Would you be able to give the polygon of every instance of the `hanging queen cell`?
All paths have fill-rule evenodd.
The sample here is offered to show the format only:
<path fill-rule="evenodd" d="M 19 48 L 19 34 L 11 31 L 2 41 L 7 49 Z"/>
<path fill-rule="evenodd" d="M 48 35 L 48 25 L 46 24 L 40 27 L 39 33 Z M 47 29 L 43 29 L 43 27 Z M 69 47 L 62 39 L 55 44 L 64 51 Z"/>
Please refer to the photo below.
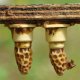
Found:
<path fill-rule="evenodd" d="M 50 22 L 46 23 L 45 22 L 44 26 L 46 29 L 46 38 L 49 44 L 50 51 L 49 54 L 50 60 L 55 70 L 58 75 L 63 75 L 63 74 L 66 69 L 70 69 L 74 67 L 75 65 L 73 61 L 74 60 L 68 61 L 67 56 L 64 50 L 64 44 L 66 40 L 66 35 L 67 27 L 71 25 L 70 24 L 58 23 L 48 23 Z"/>
<path fill-rule="evenodd" d="M 27 74 L 30 68 L 31 68 L 32 58 L 32 49 L 31 51 L 32 37 L 33 33 L 32 33 L 35 26 L 34 24 L 10 24 L 8 25 L 11 31 L 13 40 L 15 43 L 15 56 L 16 60 L 19 70 L 22 74 Z"/>

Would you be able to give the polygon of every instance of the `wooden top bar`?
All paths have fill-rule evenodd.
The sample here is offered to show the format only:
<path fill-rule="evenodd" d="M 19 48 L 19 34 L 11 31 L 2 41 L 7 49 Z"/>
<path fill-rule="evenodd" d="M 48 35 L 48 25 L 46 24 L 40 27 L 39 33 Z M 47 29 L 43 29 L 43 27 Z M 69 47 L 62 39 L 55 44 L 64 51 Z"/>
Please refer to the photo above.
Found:
<path fill-rule="evenodd" d="M 10 20 L 8 21 L 18 20 L 20 20 L 29 21 L 27 20 L 31 21 L 29 20 L 36 21 L 34 20 L 39 21 L 47 21 L 51 20 L 56 21 L 65 21 L 69 22 L 70 21 L 78 23 L 80 22 L 80 4 L 48 4 L 46 5 L 41 4 L 37 5 L 20 5 L 10 6 L 0 5 L 0 21 L 2 22 Z"/>

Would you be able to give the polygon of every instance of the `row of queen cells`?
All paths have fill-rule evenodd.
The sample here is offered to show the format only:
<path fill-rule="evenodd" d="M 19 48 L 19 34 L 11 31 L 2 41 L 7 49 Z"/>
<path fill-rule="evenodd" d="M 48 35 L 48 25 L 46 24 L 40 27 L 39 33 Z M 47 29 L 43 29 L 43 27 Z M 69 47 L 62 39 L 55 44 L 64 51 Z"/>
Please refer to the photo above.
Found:
<path fill-rule="evenodd" d="M 44 24 L 42 25 L 45 29 L 45 33 L 46 39 L 49 44 L 49 56 L 51 63 L 54 68 L 55 72 L 60 76 L 63 75 L 65 70 L 68 70 L 74 67 L 75 65 L 73 60 L 72 59 L 70 60 L 68 59 L 64 49 L 64 45 L 66 40 L 67 28 L 67 27 L 72 26 L 71 24 L 61 23 L 48 22 L 44 22 Z M 27 74 L 29 71 L 31 67 L 32 61 L 32 49 L 31 49 L 33 38 L 33 31 L 35 28 L 36 26 L 37 28 L 36 24 L 22 23 L 18 23 L 13 24 L 8 24 L 7 26 L 11 31 L 13 40 L 15 44 L 14 51 L 15 49 L 15 54 L 16 62 L 18 66 L 19 71 L 23 74 Z"/>

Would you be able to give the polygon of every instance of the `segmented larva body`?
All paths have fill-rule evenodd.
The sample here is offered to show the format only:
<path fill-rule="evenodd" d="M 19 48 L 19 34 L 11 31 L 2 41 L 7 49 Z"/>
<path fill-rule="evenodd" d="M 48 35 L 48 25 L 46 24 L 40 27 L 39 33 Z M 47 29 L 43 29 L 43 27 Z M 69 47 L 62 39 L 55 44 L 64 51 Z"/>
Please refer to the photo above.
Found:
<path fill-rule="evenodd" d="M 30 68 L 31 68 L 32 58 L 32 52 L 31 48 L 32 40 L 32 33 L 34 26 L 35 25 L 27 24 L 11 24 L 13 25 L 9 25 L 11 26 L 9 27 L 12 33 L 12 37 L 15 43 L 15 56 L 19 71 L 23 74 L 27 74 Z"/>

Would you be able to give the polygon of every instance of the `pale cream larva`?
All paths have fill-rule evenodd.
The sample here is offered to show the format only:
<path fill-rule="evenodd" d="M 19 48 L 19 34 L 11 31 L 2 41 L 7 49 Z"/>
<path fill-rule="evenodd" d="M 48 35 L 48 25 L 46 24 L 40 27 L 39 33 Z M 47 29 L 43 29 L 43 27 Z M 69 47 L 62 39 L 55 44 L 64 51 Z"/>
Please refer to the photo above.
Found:
<path fill-rule="evenodd" d="M 32 36 L 33 34 L 32 33 L 35 26 L 36 25 L 30 24 L 10 24 L 9 27 L 11 31 L 13 40 L 15 43 L 15 56 L 16 60 L 19 70 L 22 74 L 27 74 L 30 68 L 31 68 L 32 58 L 32 52 L 31 48 L 32 40 Z"/>
<path fill-rule="evenodd" d="M 63 74 L 66 69 L 70 69 L 74 67 L 75 65 L 73 61 L 71 60 L 72 61 L 68 61 L 66 54 L 64 50 L 64 44 L 66 40 L 66 31 L 68 26 L 71 26 L 69 24 L 55 23 L 50 23 L 52 24 L 45 23 L 44 26 L 46 29 L 46 38 L 49 43 L 50 53 L 49 54 L 50 60 L 55 70 L 58 75 L 63 75 Z"/>

